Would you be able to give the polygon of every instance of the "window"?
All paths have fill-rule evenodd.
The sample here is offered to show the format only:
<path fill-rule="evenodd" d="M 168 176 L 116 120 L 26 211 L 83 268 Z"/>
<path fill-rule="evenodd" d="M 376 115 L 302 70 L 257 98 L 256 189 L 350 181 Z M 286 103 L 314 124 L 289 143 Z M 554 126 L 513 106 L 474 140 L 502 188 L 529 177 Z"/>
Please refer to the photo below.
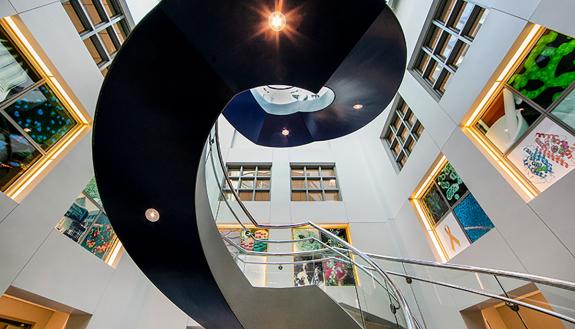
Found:
<path fill-rule="evenodd" d="M 343 257 L 334 253 L 335 254 L 324 253 L 316 255 L 294 256 L 294 286 L 301 286 L 314 285 L 323 286 L 354 286 L 356 281 L 353 265 L 348 261 L 339 260 Z M 344 247 L 326 235 L 314 228 L 296 228 L 292 230 L 292 240 L 305 240 L 300 242 L 295 242 L 295 251 L 304 251 L 317 250 L 325 248 L 324 244 L 334 247 L 344 248 Z M 347 242 L 350 243 L 348 225 L 330 225 L 322 227 Z M 312 241 L 310 238 L 316 238 Z M 331 259 L 325 259 L 331 256 Z"/>
<path fill-rule="evenodd" d="M 415 60 L 410 70 L 421 78 L 421 82 L 433 91 L 433 95 L 439 98 L 443 95 L 451 79 L 461 64 L 472 42 L 484 21 L 486 13 L 484 8 L 462 0 L 439 0 L 433 16 L 428 26 L 421 42 L 418 53 L 414 56 Z"/>
<path fill-rule="evenodd" d="M 471 133 L 470 135 L 492 154 L 503 167 L 504 171 L 515 177 L 515 181 L 527 195 L 533 197 L 546 189 L 575 168 L 575 161 L 572 156 L 575 150 L 575 77 L 572 73 L 575 69 L 575 40 L 568 36 L 534 25 L 523 42 L 525 52 L 519 56 L 517 62 L 506 67 L 516 67 L 515 71 L 503 72 L 494 92 L 486 97 L 484 102 L 485 106 L 474 111 L 465 126 Z"/>
<path fill-rule="evenodd" d="M 11 191 L 18 180 L 22 179 L 35 168 L 39 167 L 58 149 L 57 144 L 61 146 L 63 138 L 77 128 L 81 129 L 80 120 L 69 112 L 60 95 L 62 91 L 54 87 L 51 79 L 35 68 L 35 64 L 24 56 L 15 40 L 11 38 L 11 28 L 8 24 L 4 25 L 0 22 L 0 78 L 0 190 L 13 198 L 17 192 Z"/>
<path fill-rule="evenodd" d="M 389 116 L 384 128 L 382 135 L 384 142 L 388 149 L 393 161 L 398 169 L 401 170 L 405 164 L 415 145 L 423 132 L 424 128 L 415 115 L 402 98 L 398 95 L 396 101 L 393 106 L 394 111 Z"/>
<path fill-rule="evenodd" d="M 250 165 L 244 164 L 227 164 L 229 178 L 234 189 L 242 201 L 270 201 L 271 183 L 271 165 L 267 164 Z M 227 200 L 233 200 L 233 194 L 228 190 L 223 192 Z"/>
<path fill-rule="evenodd" d="M 443 260 L 450 259 L 476 241 L 493 228 L 493 224 L 450 163 L 443 156 L 436 164 L 430 175 L 430 179 L 426 179 L 424 185 L 420 186 L 413 198 L 416 208 L 429 231 L 430 236 Z"/>
<path fill-rule="evenodd" d="M 331 164 L 313 165 L 314 164 L 307 165 L 291 164 L 291 201 L 341 201 L 341 198 L 335 170 L 335 165 Z"/>
<path fill-rule="evenodd" d="M 96 185 L 94 177 L 88 184 L 56 226 L 57 230 L 82 246 L 82 247 L 111 265 L 113 264 L 118 255 L 121 245 L 104 210 Z"/>
<path fill-rule="evenodd" d="M 103 75 L 107 74 L 109 65 L 130 31 L 127 21 L 117 0 L 63 0 L 62 3 L 67 13 L 94 60 L 100 69 Z"/>

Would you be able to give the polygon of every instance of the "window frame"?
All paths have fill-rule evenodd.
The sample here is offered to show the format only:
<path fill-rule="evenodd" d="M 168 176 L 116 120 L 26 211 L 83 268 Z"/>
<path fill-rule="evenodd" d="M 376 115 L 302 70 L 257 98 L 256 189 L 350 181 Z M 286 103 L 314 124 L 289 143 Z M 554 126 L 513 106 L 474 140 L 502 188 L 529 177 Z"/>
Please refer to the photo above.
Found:
<path fill-rule="evenodd" d="M 411 108 L 398 92 L 391 107 L 392 113 L 389 114 L 384 125 L 380 138 L 385 150 L 391 161 L 396 172 L 396 173 L 400 173 L 405 166 L 410 156 L 425 130 L 425 128 L 421 122 L 417 117 Z M 399 118 L 401 126 L 405 129 L 409 129 L 408 137 L 401 143 L 401 149 L 396 157 L 393 151 L 393 146 L 401 141 L 401 137 L 397 135 L 399 131 L 395 131 L 392 125 L 396 120 L 396 118 Z M 408 122 L 407 117 L 409 113 L 415 118 L 415 124 L 412 125 Z M 411 140 L 414 144 L 411 151 L 408 149 L 408 145 Z M 399 115 L 402 113 L 401 108 L 405 106 L 407 108 L 406 113 Z M 389 137 L 390 133 L 393 133 L 393 142 L 390 142 Z M 406 157 L 405 164 L 401 164 L 401 157 Z M 418 132 L 420 126 L 422 130 Z"/>
<path fill-rule="evenodd" d="M 226 164 L 227 175 L 231 182 L 236 181 L 237 185 L 234 189 L 238 196 L 242 202 L 271 202 L 272 174 L 272 163 L 243 163 L 231 162 Z M 225 198 L 231 197 L 231 191 L 224 181 L 224 188 L 220 200 L 221 201 L 230 200 Z M 259 192 L 263 193 L 268 192 L 268 200 L 257 200 L 256 196 Z M 269 181 L 269 186 L 266 188 L 257 188 L 257 181 Z M 242 188 L 241 184 L 243 180 L 249 181 L 253 181 L 253 187 L 247 188 Z M 251 192 L 252 194 L 250 200 L 243 200 L 241 197 L 241 192 Z M 251 169 L 253 168 L 255 175 L 251 176 L 244 175 L 244 168 Z M 260 167 L 269 171 L 269 176 L 259 176 Z M 230 176 L 229 174 L 230 170 L 237 170 L 238 168 L 240 172 L 240 176 Z"/>
<path fill-rule="evenodd" d="M 463 225 L 455 212 L 455 208 L 464 200 L 471 196 L 475 198 L 471 192 L 470 188 L 466 185 L 467 190 L 451 206 L 450 201 L 446 199 L 436 181 L 436 179 L 447 165 L 450 164 L 445 155 L 441 154 L 438 159 L 434 162 L 417 187 L 409 199 L 424 227 L 441 261 L 446 262 L 454 257 L 450 257 L 443 244 L 436 229 L 449 215 L 453 216 L 458 225 L 470 246 L 474 244 L 469 236 Z M 437 188 L 442 199 L 448 207 L 447 211 L 443 214 L 441 218 L 435 221 L 433 217 L 425 203 L 424 199 L 427 195 L 429 191 L 433 187 Z M 494 224 L 485 234 L 496 228 Z M 483 207 L 481 209 L 484 213 Z"/>
<path fill-rule="evenodd" d="M 59 0 L 64 7 L 66 3 L 70 3 L 75 12 L 85 29 L 84 31 L 77 31 L 83 41 L 90 38 L 102 60 L 101 62 L 96 64 L 103 75 L 105 75 L 116 54 L 117 54 L 123 42 L 119 38 L 116 29 L 116 23 L 122 29 L 122 33 L 127 37 L 130 34 L 132 27 L 129 19 L 125 12 L 125 9 L 118 0 L 107 0 L 117 13 L 114 17 L 109 15 L 104 7 L 103 0 L 91 0 L 94 4 L 95 9 L 102 20 L 102 23 L 94 24 L 91 20 L 85 5 L 81 0 Z M 100 35 L 101 31 L 108 34 L 116 50 L 113 52 L 108 51 L 104 41 Z"/>
<path fill-rule="evenodd" d="M 66 149 L 72 146 L 80 138 L 87 134 L 91 123 L 91 119 L 85 110 L 79 107 L 74 98 L 70 97 L 70 93 L 62 85 L 46 63 L 43 58 L 35 48 L 36 44 L 27 38 L 20 23 L 11 17 L 0 18 L 0 30 L 7 39 L 10 44 L 19 54 L 29 67 L 38 77 L 38 81 L 27 87 L 0 104 L 0 114 L 40 153 L 40 157 L 19 173 L 1 192 L 17 202 L 21 201 L 44 176 L 47 169 L 51 168 L 61 157 Z M 44 149 L 21 127 L 17 123 L 6 111 L 8 107 L 32 90 L 42 86 L 47 86 L 67 113 L 76 123 L 61 138 L 48 148 Z"/>
<path fill-rule="evenodd" d="M 446 85 L 453 77 L 461 64 L 453 65 L 459 57 L 461 49 L 466 48 L 464 54 L 460 57 L 464 58 L 477 35 L 471 37 L 467 35 L 472 29 L 472 27 L 487 15 L 487 9 L 470 1 L 462 0 L 435 0 L 431 7 L 427 17 L 408 66 L 408 70 L 437 102 L 441 99 L 446 90 Z M 463 3 L 474 6 L 467 20 L 460 31 L 449 25 L 455 25 L 454 18 L 462 15 L 453 16 L 456 10 L 461 10 Z M 441 47 L 447 46 L 450 37 L 455 37 L 455 43 L 446 58 L 442 58 L 437 54 L 437 50 Z M 445 7 L 450 1 L 454 2 L 453 8 L 450 11 L 445 22 L 440 21 L 438 17 Z M 437 29 L 438 35 L 433 49 L 429 48 L 427 44 L 433 34 L 433 29 Z M 432 83 L 428 78 L 438 65 L 441 69 L 436 79 Z M 420 71 L 419 67 L 425 56 L 428 56 L 427 62 L 424 69 Z"/>
<path fill-rule="evenodd" d="M 290 163 L 290 202 L 318 202 L 316 201 L 325 202 L 340 202 L 344 200 L 341 193 L 341 189 L 338 177 L 335 163 L 294 163 Z M 323 183 L 324 179 L 335 179 L 336 184 L 336 188 L 325 188 Z M 319 180 L 320 184 L 320 188 L 309 188 L 307 183 L 308 179 Z M 293 200 L 293 192 L 305 192 L 305 200 Z M 338 200 L 327 200 L 325 196 L 327 192 L 336 192 L 338 196 Z M 309 196 L 310 192 L 321 192 L 321 200 L 311 200 Z M 318 175 L 307 176 L 308 167 L 318 170 Z M 291 172 L 295 169 L 303 169 L 303 176 L 294 176 Z M 334 175 L 324 176 L 322 167 L 325 167 L 326 171 L 328 169 L 333 170 Z M 293 181 L 304 181 L 303 188 L 293 186 Z"/>
<path fill-rule="evenodd" d="M 508 157 L 520 143 L 524 141 L 537 126 L 545 119 L 551 120 L 554 124 L 575 136 L 575 128 L 571 127 L 556 116 L 553 112 L 570 93 L 575 91 L 575 83 L 573 83 L 563 91 L 562 95 L 552 102 L 546 109 L 532 100 L 525 97 L 507 82 L 522 64 L 542 36 L 551 29 L 537 24 L 530 23 L 524 30 L 511 49 L 509 54 L 515 54 L 502 62 L 500 67 L 494 75 L 497 79 L 493 78 L 487 83 L 485 88 L 487 92 L 482 94 L 478 101 L 479 105 L 471 109 L 468 114 L 463 120 L 461 125 L 463 131 L 477 147 L 486 151 L 486 156 L 494 161 L 498 170 L 511 179 L 510 184 L 521 197 L 526 201 L 532 200 L 542 192 Z M 511 144 L 506 152 L 502 152 L 477 126 L 484 114 L 488 112 L 496 100 L 502 94 L 504 89 L 509 90 L 513 95 L 518 97 L 539 113 L 538 117 L 526 130 L 523 135 Z"/>

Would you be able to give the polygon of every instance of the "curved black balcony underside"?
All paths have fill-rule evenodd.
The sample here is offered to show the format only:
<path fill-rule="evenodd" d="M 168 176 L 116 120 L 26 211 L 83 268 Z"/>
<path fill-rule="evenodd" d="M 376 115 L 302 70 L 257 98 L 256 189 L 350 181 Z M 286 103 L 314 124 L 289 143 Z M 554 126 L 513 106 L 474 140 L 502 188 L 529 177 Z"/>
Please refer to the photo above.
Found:
<path fill-rule="evenodd" d="M 286 1 L 290 8 L 301 6 L 302 20 L 297 30 L 306 38 L 300 45 L 280 39 L 281 53 L 277 52 L 274 42 L 253 36 L 262 19 L 252 8 L 264 2 L 209 0 L 164 0 L 137 26 L 116 57 L 102 88 L 96 113 L 93 144 L 93 153 L 96 178 L 105 207 L 114 228 L 129 254 L 141 269 L 162 292 L 184 311 L 207 328 L 242 328 L 212 273 L 198 233 L 197 219 L 198 209 L 209 205 L 195 205 L 197 175 L 206 138 L 218 115 L 233 96 L 243 90 L 270 83 L 294 85 L 310 90 L 319 90 L 339 69 L 340 65 L 379 15 L 388 12 L 382 0 L 312 0 Z M 153 224 L 144 218 L 146 208 L 156 208 L 161 214 L 161 220 Z M 272 0 L 267 5 L 274 8 Z"/>

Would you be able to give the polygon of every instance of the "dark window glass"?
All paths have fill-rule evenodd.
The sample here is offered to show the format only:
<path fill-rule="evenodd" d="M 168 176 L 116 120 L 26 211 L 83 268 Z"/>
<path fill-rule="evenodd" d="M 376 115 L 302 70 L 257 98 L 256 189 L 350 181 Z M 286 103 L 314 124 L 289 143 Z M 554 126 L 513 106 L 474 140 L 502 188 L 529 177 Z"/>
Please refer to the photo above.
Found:
<path fill-rule="evenodd" d="M 0 186 L 3 192 L 42 155 L 6 118 L 0 116 Z"/>
<path fill-rule="evenodd" d="M 423 198 L 423 200 L 431 216 L 435 223 L 439 222 L 444 215 L 446 214 L 449 209 L 449 207 L 445 201 L 441 194 L 435 185 L 433 185 Z"/>
<path fill-rule="evenodd" d="M 9 99 L 14 95 L 33 85 L 36 82 L 40 80 L 40 78 L 28 63 L 12 44 L 11 42 L 0 28 L 0 104 Z"/>
<path fill-rule="evenodd" d="M 390 152 L 397 167 L 401 170 L 405 164 L 415 145 L 423 131 L 423 127 L 415 115 L 402 98 L 398 95 L 399 99 L 396 105 L 396 109 L 392 113 L 382 135 L 385 136 L 386 143 L 389 147 Z"/>
<path fill-rule="evenodd" d="M 423 78 L 422 82 L 432 90 L 434 96 L 441 97 L 445 92 L 453 75 L 462 62 L 468 50 L 469 46 L 483 22 L 485 15 L 485 10 L 477 5 L 461 0 L 439 0 L 437 11 L 433 14 L 434 18 L 424 30 L 424 35 L 419 54 L 411 68 Z"/>

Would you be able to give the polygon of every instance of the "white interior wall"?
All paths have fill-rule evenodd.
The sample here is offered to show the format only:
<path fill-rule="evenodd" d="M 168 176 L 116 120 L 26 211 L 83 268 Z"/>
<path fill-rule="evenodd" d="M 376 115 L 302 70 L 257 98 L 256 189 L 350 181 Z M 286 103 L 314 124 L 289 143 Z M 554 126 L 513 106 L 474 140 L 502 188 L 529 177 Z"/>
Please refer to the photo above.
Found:
<path fill-rule="evenodd" d="M 91 314 L 87 329 L 121 328 L 165 328 L 184 329 L 187 324 L 196 325 L 185 314 L 165 297 L 143 274 L 125 252 L 116 268 L 112 268 L 71 240 L 54 230 L 55 226 L 93 175 L 91 147 L 91 135 L 87 135 L 65 155 L 65 156 L 19 204 L 0 193 L 0 292 L 11 286 L 24 290 L 73 309 Z M 103 78 L 63 8 L 59 0 L 2 0 L 0 4 L 0 17 L 17 14 L 32 38 L 37 49 L 48 63 L 53 66 L 61 81 L 92 117 Z M 146 8 L 139 8 L 136 15 L 143 15 Z"/>

